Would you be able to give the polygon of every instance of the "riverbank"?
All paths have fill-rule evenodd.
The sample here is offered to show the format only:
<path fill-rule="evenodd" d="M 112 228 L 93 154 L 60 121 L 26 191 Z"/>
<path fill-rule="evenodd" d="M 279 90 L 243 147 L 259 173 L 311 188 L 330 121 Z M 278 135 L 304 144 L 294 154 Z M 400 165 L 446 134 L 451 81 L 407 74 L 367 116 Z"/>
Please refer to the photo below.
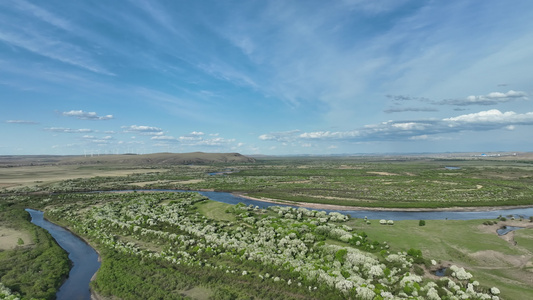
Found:
<path fill-rule="evenodd" d="M 419 212 L 449 212 L 453 211 L 462 212 L 478 212 L 499 210 L 514 209 L 533 208 L 533 205 L 511 206 L 500 206 L 466 207 L 431 208 L 391 208 L 375 207 L 353 206 L 347 206 L 326 204 L 303 202 L 290 201 L 268 198 L 264 197 L 258 198 L 249 196 L 244 193 L 234 192 L 233 195 L 251 200 L 284 205 L 288 205 L 320 210 L 337 210 L 352 211 L 356 210 L 365 211 L 392 211 Z"/>
<path fill-rule="evenodd" d="M 97 260 L 100 264 L 102 261 L 102 256 L 100 252 L 97 248 L 93 246 L 87 238 L 81 236 L 76 233 L 69 227 L 60 225 L 47 218 L 46 218 L 43 213 L 43 219 L 60 227 L 66 230 L 76 237 L 83 241 L 84 242 L 96 252 L 98 256 Z M 92 300 L 110 300 L 110 298 L 105 297 L 99 294 L 94 290 L 90 284 L 89 284 L 90 298 Z M 92 276 L 89 283 L 91 282 L 95 280 L 98 272 L 98 269 Z M 67 277 L 63 282 L 62 284 L 66 283 L 64 282 L 68 279 Z"/>
<path fill-rule="evenodd" d="M 67 278 L 60 287 L 56 294 L 57 300 L 66 299 L 91 299 L 89 284 L 94 278 L 94 275 L 100 267 L 101 256 L 88 242 L 85 238 L 79 236 L 67 228 L 54 223 L 44 218 L 44 212 L 32 209 L 26 209 L 30 214 L 32 223 L 48 231 L 60 247 L 64 249 L 68 254 L 68 259 L 72 262 L 69 274 Z"/>

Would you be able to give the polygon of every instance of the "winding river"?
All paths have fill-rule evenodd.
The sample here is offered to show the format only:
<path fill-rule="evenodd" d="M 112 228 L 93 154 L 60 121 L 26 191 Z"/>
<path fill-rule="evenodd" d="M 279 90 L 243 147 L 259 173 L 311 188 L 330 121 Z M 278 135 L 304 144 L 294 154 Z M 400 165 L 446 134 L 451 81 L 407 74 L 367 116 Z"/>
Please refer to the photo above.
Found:
<path fill-rule="evenodd" d="M 482 211 L 483 207 L 478 211 L 418 211 L 386 210 L 382 211 L 374 210 L 323 210 L 329 212 L 334 211 L 349 215 L 355 218 L 381 219 L 394 220 L 464 220 L 487 219 L 495 219 L 499 216 L 512 216 L 516 217 L 523 216 L 528 217 L 533 215 L 533 207 L 525 208 L 499 209 Z M 241 202 L 247 205 L 253 205 L 263 208 L 271 206 L 285 206 L 296 207 L 296 206 L 277 204 L 240 197 L 230 193 L 221 192 L 199 191 L 195 191 L 215 201 L 231 204 L 237 204 Z M 160 191 L 169 191 L 176 192 L 176 190 L 157 190 Z"/>
<path fill-rule="evenodd" d="M 69 253 L 69 259 L 74 263 L 67 279 L 56 294 L 58 300 L 91 300 L 89 285 L 91 278 L 96 272 L 100 265 L 96 251 L 79 238 L 67 230 L 44 219 L 42 211 L 26 209 L 30 214 L 33 223 L 49 231 L 59 245 Z M 358 218 L 397 220 L 461 220 L 494 219 L 501 215 L 506 216 L 524 217 L 533 216 L 533 207 L 525 208 L 501 209 L 482 211 L 386 211 L 364 210 L 323 210 L 327 212 L 335 211 Z M 229 193 L 205 191 L 187 191 L 191 192 L 197 192 L 213 200 L 229 204 L 235 204 L 242 203 L 257 206 L 264 208 L 272 206 L 291 206 L 249 199 Z M 186 192 L 182 190 L 141 190 L 145 191 L 176 192 Z M 126 191 L 113 191 L 117 192 L 128 192 Z"/>
<path fill-rule="evenodd" d="M 95 250 L 82 240 L 67 230 L 44 219 L 43 212 L 31 209 L 25 209 L 31 214 L 31 222 L 40 227 L 48 231 L 61 247 L 69 253 L 69 258 L 73 264 L 67 279 L 57 292 L 56 296 L 57 300 L 91 300 L 91 294 L 89 288 L 89 282 L 100 266 L 99 257 Z"/>

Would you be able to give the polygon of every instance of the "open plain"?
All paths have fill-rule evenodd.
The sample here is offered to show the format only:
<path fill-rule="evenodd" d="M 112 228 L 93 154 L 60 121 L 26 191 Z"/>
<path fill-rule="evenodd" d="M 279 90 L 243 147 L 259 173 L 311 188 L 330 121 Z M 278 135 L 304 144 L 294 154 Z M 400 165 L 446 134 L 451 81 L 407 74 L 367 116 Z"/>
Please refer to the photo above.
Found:
<path fill-rule="evenodd" d="M 39 243 L 23 216 L 26 207 L 44 210 L 53 221 L 67 227 L 90 242 L 101 253 L 104 262 L 93 287 L 101 295 L 129 299 L 141 296 L 127 286 L 127 280 L 137 281 L 144 275 L 131 271 L 119 261 L 137 264 L 151 256 L 149 272 L 161 280 L 144 287 L 161 291 L 173 286 L 181 296 L 196 299 L 224 299 L 224 293 L 237 297 L 274 297 L 279 281 L 265 281 L 265 275 L 276 277 L 288 287 L 278 298 L 357 298 L 362 291 L 321 282 L 309 273 L 266 263 L 267 259 L 297 258 L 308 264 L 305 257 L 320 259 L 314 255 L 283 254 L 278 258 L 258 258 L 268 249 L 256 250 L 252 240 L 236 248 L 223 244 L 209 244 L 203 234 L 225 232 L 238 241 L 266 230 L 258 224 L 269 220 L 274 229 L 279 227 L 280 238 L 293 233 L 304 241 L 301 247 L 324 254 L 324 265 L 315 267 L 330 269 L 328 280 L 338 280 L 345 266 L 340 250 L 357 251 L 388 266 L 389 255 L 396 253 L 412 253 L 419 250 L 422 258 L 407 255 L 403 258 L 413 262 L 411 267 L 396 271 L 422 277 L 417 284 L 406 290 L 411 294 L 418 287 L 434 281 L 439 286 L 436 290 L 443 300 L 447 289 L 435 272 L 443 268 L 464 268 L 479 285 L 478 293 L 489 293 L 490 287 L 497 287 L 502 293 L 497 295 L 503 299 L 533 298 L 531 287 L 533 275 L 533 223 L 528 215 L 503 216 L 499 219 L 461 220 L 428 220 L 421 227 L 418 220 L 404 221 L 390 220 L 394 225 L 383 225 L 380 220 L 350 219 L 337 223 L 334 216 L 321 220 L 316 212 L 299 221 L 295 220 L 299 210 L 260 210 L 211 201 L 192 195 L 181 198 L 150 190 L 172 189 L 226 191 L 252 198 L 313 209 L 355 209 L 359 208 L 383 210 L 448 210 L 481 211 L 497 207 L 531 207 L 533 203 L 533 162 L 526 153 L 513 160 L 496 158 L 404 157 L 267 157 L 238 161 L 216 160 L 194 163 L 147 163 L 144 157 L 135 157 L 136 162 L 118 161 L 114 158 L 72 163 L 32 163 L 26 160 L 24 164 L 0 167 L 1 212 L 4 217 L 19 211 L 20 219 L 3 218 L 0 225 L 2 246 L 0 261 L 35 249 Z M 373 293 L 402 295 L 394 284 L 380 286 L 365 275 L 369 270 L 347 276 L 361 276 L 374 287 Z M 5 271 L 0 270 L 0 281 L 23 296 L 36 295 L 22 285 L 12 285 Z M 109 276 L 124 276 L 123 286 L 112 287 L 105 284 Z M 317 230 L 322 222 L 333 229 L 345 232 L 345 237 Z M 185 266 L 171 268 L 174 275 L 170 275 L 169 265 L 153 257 L 166 257 Z M 504 226 L 517 226 L 523 228 L 499 237 L 495 231 Z M 185 218 L 161 221 L 168 209 Z M 172 222 L 190 222 L 191 228 L 170 229 Z M 129 193 L 89 194 L 82 192 L 122 190 Z M 450 274 L 446 276 L 452 279 L 466 292 L 468 285 Z M 175 285 L 165 280 L 166 276 L 176 276 L 184 281 Z M 252 291 L 258 284 L 267 287 L 260 296 Z M 192 239 L 184 244 L 168 238 L 175 236 Z M 290 228 L 311 228 L 306 240 L 302 231 Z M 237 290 L 235 282 L 245 283 L 249 289 Z M 424 296 L 429 292 L 431 284 L 417 291 Z M 223 280 L 217 278 L 227 271 L 234 274 Z M 212 232 L 199 233 L 208 228 L 219 228 Z M 255 262 L 244 263 L 243 256 Z M 336 249 L 330 258 L 325 254 Z M 141 188 L 144 193 L 131 193 Z M 321 292 L 312 292 L 315 285 Z M 25 245 L 18 244 L 21 237 Z"/>

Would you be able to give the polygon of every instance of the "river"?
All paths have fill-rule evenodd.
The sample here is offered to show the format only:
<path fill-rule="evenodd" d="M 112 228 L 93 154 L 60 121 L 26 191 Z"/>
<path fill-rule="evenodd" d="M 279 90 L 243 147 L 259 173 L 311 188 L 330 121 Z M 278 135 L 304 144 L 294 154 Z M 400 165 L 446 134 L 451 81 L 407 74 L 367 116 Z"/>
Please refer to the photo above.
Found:
<path fill-rule="evenodd" d="M 31 222 L 40 227 L 48 231 L 57 242 L 59 246 L 69 253 L 69 258 L 73 264 L 67 279 L 57 292 L 56 296 L 57 300 L 90 300 L 91 296 L 89 288 L 89 284 L 92 277 L 96 272 L 100 266 L 97 252 L 85 242 L 67 230 L 44 219 L 43 212 L 31 209 L 26 209 L 30 214 L 32 219 Z"/>
<path fill-rule="evenodd" d="M 399 209 L 395 210 L 338 210 L 307 208 L 313 210 L 317 210 L 329 212 L 337 212 L 349 215 L 354 218 L 359 218 L 395 220 L 466 220 L 489 219 L 495 219 L 500 216 L 507 217 L 523 218 L 526 219 L 533 215 L 533 205 L 532 207 L 510 208 L 504 209 L 500 207 L 496 209 L 492 209 L 489 207 L 480 207 L 476 210 L 464 211 L 460 210 L 424 211 L 408 211 Z M 255 200 L 239 196 L 231 193 L 212 191 L 186 190 L 160 189 L 142 190 L 125 190 L 103 191 L 96 191 L 95 193 L 144 192 L 196 192 L 209 198 L 214 201 L 235 205 L 239 203 L 256 206 L 263 208 L 274 206 L 281 206 L 298 208 L 299 206 L 275 203 L 265 201 Z"/>
<path fill-rule="evenodd" d="M 513 216 L 516 218 L 522 217 L 527 218 L 533 215 L 533 206 L 526 208 L 499 209 L 491 210 L 487 210 L 473 211 L 404 211 L 400 209 L 391 211 L 363 210 L 323 210 L 329 212 L 335 211 L 349 215 L 354 218 L 382 219 L 391 220 L 462 220 L 489 219 L 495 219 L 500 216 Z M 271 206 L 286 206 L 295 207 L 297 206 L 283 205 L 263 201 L 259 201 L 237 196 L 231 193 L 204 191 L 196 191 L 212 200 L 230 204 L 237 204 L 241 202 L 247 205 L 253 205 L 263 208 Z M 158 190 L 161 191 L 171 191 L 176 192 L 176 190 Z"/>
<path fill-rule="evenodd" d="M 67 230 L 44 219 L 41 211 L 26 209 L 30 214 L 33 223 L 49 231 L 59 245 L 69 253 L 69 259 L 74 263 L 67 279 L 56 294 L 58 300 L 90 300 L 89 285 L 91 278 L 96 272 L 100 265 L 97 252 L 82 240 Z M 422 212 L 414 211 L 385 211 L 363 210 L 323 210 L 327 212 L 337 211 L 355 218 L 381 219 L 392 220 L 461 220 L 494 219 L 501 215 L 506 216 L 524 217 L 533 216 L 533 207 L 528 208 L 502 209 L 483 211 L 426 211 Z M 247 205 L 252 205 L 264 208 L 272 206 L 294 206 L 277 204 L 240 197 L 230 193 L 205 191 L 186 191 L 190 192 L 197 192 L 215 201 L 231 204 L 243 203 Z M 168 192 L 186 192 L 182 190 L 143 190 L 141 191 Z"/>

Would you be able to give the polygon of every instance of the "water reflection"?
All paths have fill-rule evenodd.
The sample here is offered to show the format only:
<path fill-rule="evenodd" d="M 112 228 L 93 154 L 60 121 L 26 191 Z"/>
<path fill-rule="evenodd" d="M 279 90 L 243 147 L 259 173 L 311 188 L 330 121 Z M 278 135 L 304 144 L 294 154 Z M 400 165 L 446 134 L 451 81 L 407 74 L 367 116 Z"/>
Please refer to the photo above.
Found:
<path fill-rule="evenodd" d="M 67 230 L 44 219 L 44 212 L 31 209 L 26 209 L 30 214 L 32 219 L 32 223 L 48 231 L 57 242 L 59 246 L 69 253 L 69 258 L 73 264 L 67 279 L 57 292 L 56 297 L 57 300 L 90 300 L 91 296 L 89 288 L 89 284 L 92 277 L 96 272 L 100 266 L 97 252 L 82 240 Z"/>

